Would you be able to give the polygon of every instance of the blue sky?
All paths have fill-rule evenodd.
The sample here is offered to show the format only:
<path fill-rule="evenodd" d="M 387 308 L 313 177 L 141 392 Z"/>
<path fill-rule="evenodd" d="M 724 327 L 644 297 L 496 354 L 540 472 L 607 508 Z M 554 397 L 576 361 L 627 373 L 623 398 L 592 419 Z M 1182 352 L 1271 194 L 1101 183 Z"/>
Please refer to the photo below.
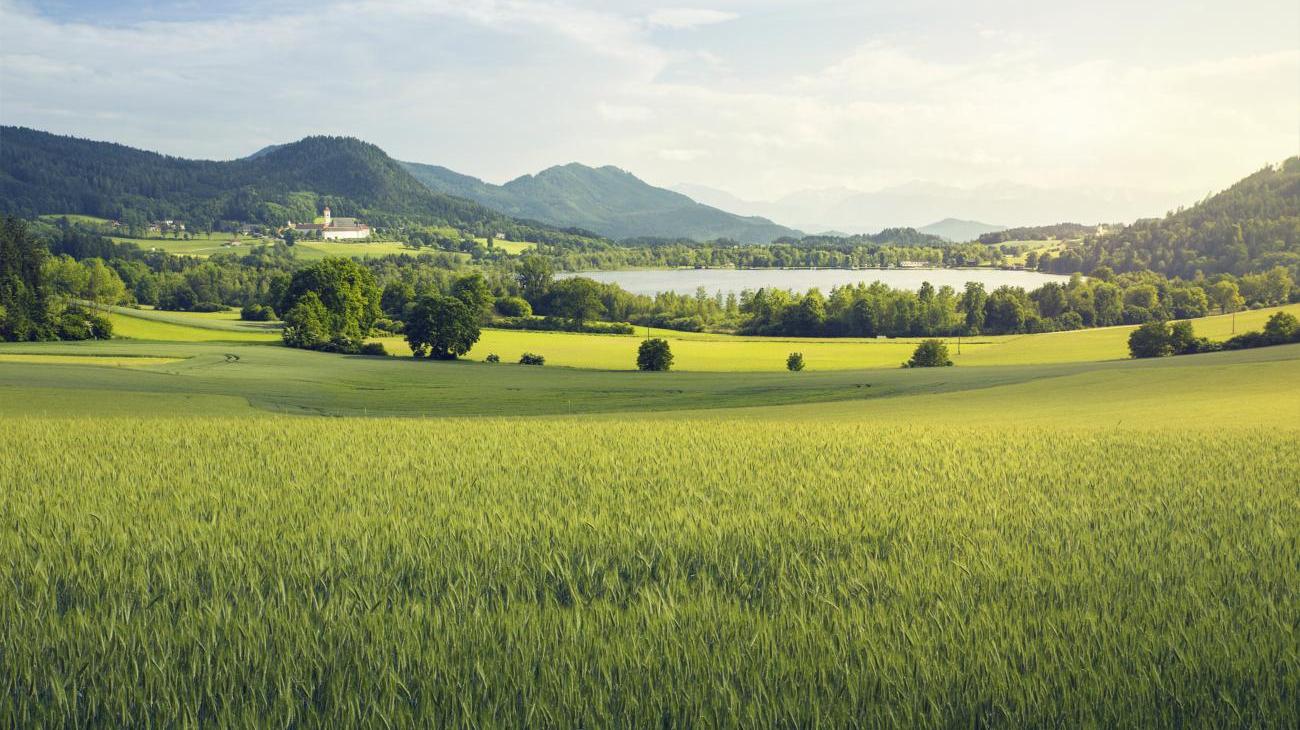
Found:
<path fill-rule="evenodd" d="M 698 183 L 759 200 L 811 188 L 875 189 L 920 180 L 967 187 L 1011 183 L 1063 190 L 1136 191 L 1170 197 L 1212 191 L 1269 162 L 1300 153 L 1300 5 L 1291 0 L 1096 2 L 1092 3 L 792 0 L 656 3 L 633 0 L 318 0 L 314 2 L 0 1 L 0 120 L 188 156 L 228 158 L 313 133 L 349 134 L 373 141 L 399 158 L 441 164 L 497 182 L 558 163 L 616 164 L 659 184 Z"/>

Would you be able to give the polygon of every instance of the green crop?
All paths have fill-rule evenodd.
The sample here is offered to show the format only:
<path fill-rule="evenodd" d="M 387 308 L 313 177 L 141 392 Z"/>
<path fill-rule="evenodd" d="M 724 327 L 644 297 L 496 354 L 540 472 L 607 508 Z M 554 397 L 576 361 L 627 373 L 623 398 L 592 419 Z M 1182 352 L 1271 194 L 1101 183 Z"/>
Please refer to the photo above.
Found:
<path fill-rule="evenodd" d="M 0 722 L 18 726 L 451 726 L 455 727 L 1294 726 L 1300 721 L 1300 509 L 1296 428 L 1171 428 L 1157 430 L 879 425 L 771 418 L 665 422 L 600 419 L 423 420 L 292 417 L 3 418 L 0 429 Z"/>

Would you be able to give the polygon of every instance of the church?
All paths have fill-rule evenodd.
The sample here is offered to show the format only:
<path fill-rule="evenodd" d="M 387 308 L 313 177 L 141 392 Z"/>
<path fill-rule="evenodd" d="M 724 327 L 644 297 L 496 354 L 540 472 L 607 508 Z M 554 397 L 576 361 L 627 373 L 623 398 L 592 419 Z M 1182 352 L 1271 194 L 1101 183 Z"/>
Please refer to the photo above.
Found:
<path fill-rule="evenodd" d="M 354 218 L 343 217 L 333 218 L 329 207 L 325 206 L 322 213 L 322 223 L 302 224 L 290 224 L 294 231 L 307 235 L 319 232 L 322 238 L 332 240 L 347 240 L 368 238 L 371 234 L 370 226 L 359 222 Z"/>

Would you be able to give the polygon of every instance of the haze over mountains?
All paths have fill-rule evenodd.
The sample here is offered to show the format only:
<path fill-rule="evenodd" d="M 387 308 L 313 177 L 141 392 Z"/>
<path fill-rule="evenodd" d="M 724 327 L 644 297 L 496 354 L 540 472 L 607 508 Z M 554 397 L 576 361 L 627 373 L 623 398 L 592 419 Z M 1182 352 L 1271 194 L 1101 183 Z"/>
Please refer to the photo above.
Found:
<path fill-rule="evenodd" d="M 771 201 L 744 200 L 725 191 L 703 185 L 679 184 L 671 188 L 703 203 L 741 215 L 762 215 L 789 226 L 812 232 L 832 230 L 849 233 L 872 232 L 891 226 L 907 226 L 921 229 L 948 218 L 984 224 L 988 230 L 978 231 L 979 225 L 958 229 L 962 234 L 990 232 L 999 228 L 1073 221 L 1087 224 L 1122 222 L 1158 215 L 1182 205 L 1190 205 L 1211 191 L 1184 191 L 1167 194 L 1132 191 L 1105 191 L 1082 188 L 1055 189 L 1003 183 L 966 188 L 919 181 L 869 192 L 840 188 L 801 190 Z"/>
<path fill-rule="evenodd" d="M 564 227 L 575 226 L 616 239 L 647 237 L 704 241 L 725 238 L 745 243 L 768 243 L 781 237 L 802 235 L 798 231 L 761 217 L 738 215 L 696 202 L 686 195 L 650 185 L 630 173 L 612 166 L 594 168 L 576 163 L 551 167 L 534 175 L 525 175 L 499 186 L 435 165 L 405 162 L 400 163 L 418 180 L 436 192 L 467 198 L 512 216 Z"/>

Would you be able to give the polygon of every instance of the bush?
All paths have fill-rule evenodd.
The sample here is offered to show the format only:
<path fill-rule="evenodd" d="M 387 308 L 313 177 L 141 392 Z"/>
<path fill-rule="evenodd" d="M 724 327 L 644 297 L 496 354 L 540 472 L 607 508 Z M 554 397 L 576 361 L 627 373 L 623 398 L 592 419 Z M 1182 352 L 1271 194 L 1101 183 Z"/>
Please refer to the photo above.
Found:
<path fill-rule="evenodd" d="M 651 338 L 643 341 L 639 348 L 637 358 L 637 368 L 642 371 L 669 371 L 674 359 L 667 341 L 660 338 Z"/>
<path fill-rule="evenodd" d="M 545 360 L 544 356 L 537 354 L 525 352 L 521 356 L 518 363 L 522 365 L 543 366 L 545 364 Z"/>
<path fill-rule="evenodd" d="M 495 306 L 497 312 L 501 315 L 507 317 L 531 317 L 533 313 L 532 308 L 528 301 L 520 297 L 502 297 L 495 300 Z"/>
<path fill-rule="evenodd" d="M 380 342 L 367 342 L 361 346 L 359 354 L 369 356 L 387 356 L 388 354 L 384 345 Z"/>
<path fill-rule="evenodd" d="M 1131 358 L 1148 358 L 1163 357 L 1173 354 L 1173 337 L 1169 325 L 1165 322 L 1157 320 L 1145 323 L 1131 333 L 1128 342 Z"/>
<path fill-rule="evenodd" d="M 254 303 L 250 303 L 245 305 L 241 310 L 240 316 L 241 320 L 247 321 L 266 322 L 274 319 L 274 312 L 271 307 Z"/>
<path fill-rule="evenodd" d="M 1273 344 L 1280 344 L 1291 342 L 1300 341 L 1300 321 L 1292 314 L 1285 312 L 1277 312 L 1268 319 L 1264 327 L 1264 335 Z"/>
<path fill-rule="evenodd" d="M 399 320 L 384 318 L 379 318 L 374 324 L 371 331 L 398 335 L 404 333 L 404 323 Z"/>
<path fill-rule="evenodd" d="M 789 354 L 786 363 L 787 369 L 792 372 L 798 372 L 803 370 L 805 366 L 804 358 L 800 352 L 794 352 Z"/>
<path fill-rule="evenodd" d="M 485 362 L 488 363 L 495 364 L 500 362 L 500 357 L 494 353 L 489 355 L 485 358 Z"/>
<path fill-rule="evenodd" d="M 915 350 L 910 360 L 902 365 L 906 368 L 933 367 L 953 366 L 946 344 L 942 340 L 934 339 L 928 339 L 920 343 Z"/>
<path fill-rule="evenodd" d="M 190 307 L 189 311 L 203 313 L 221 312 L 227 309 L 226 305 L 216 302 L 199 302 Z"/>
<path fill-rule="evenodd" d="M 113 329 L 111 321 L 105 317 L 76 308 L 69 308 L 60 315 L 56 323 L 58 338 L 65 340 L 72 340 L 111 339 Z"/>

